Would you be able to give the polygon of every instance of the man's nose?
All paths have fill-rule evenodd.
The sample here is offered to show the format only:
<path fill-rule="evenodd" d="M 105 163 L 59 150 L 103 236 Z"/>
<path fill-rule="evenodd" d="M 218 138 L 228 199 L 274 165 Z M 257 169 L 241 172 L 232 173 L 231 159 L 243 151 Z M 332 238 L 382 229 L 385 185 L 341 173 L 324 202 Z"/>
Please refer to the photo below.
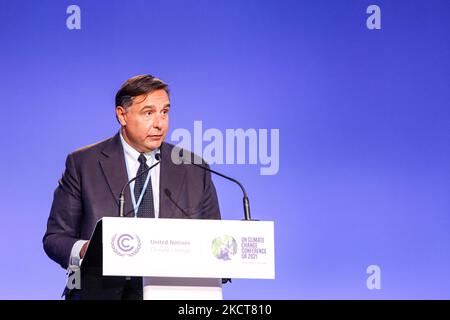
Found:
<path fill-rule="evenodd" d="M 160 114 L 156 113 L 155 114 L 155 115 L 153 119 L 153 124 L 152 124 L 154 128 L 161 129 L 162 127 L 162 118 Z"/>

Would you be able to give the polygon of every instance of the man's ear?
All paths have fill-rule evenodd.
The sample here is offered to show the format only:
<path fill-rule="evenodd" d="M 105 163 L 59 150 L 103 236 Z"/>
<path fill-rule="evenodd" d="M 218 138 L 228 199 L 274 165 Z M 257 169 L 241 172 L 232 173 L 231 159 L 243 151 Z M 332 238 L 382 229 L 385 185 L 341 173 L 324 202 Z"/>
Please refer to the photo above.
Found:
<path fill-rule="evenodd" d="M 122 126 L 126 126 L 126 112 L 125 108 L 121 106 L 117 106 L 115 110 L 116 114 L 116 118 L 120 124 Z"/>

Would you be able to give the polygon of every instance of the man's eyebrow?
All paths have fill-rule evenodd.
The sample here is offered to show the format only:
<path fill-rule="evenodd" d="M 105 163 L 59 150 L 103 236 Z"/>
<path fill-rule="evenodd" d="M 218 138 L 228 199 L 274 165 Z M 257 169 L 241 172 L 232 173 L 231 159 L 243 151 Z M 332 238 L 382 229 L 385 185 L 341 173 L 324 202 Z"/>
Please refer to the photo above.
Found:
<path fill-rule="evenodd" d="M 155 105 L 147 105 L 143 106 L 140 110 L 142 111 L 146 109 L 154 109 L 155 107 Z M 164 106 L 163 108 L 170 108 L 170 103 L 165 105 Z"/>
<path fill-rule="evenodd" d="M 145 109 L 152 109 L 156 107 L 153 105 L 146 105 L 142 107 L 141 110 L 141 111 Z"/>

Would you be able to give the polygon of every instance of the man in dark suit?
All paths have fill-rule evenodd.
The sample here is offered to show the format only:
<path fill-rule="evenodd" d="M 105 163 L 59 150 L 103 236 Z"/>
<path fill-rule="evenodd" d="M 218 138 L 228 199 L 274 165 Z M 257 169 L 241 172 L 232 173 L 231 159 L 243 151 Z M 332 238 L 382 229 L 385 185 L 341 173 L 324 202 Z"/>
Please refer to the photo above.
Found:
<path fill-rule="evenodd" d="M 68 155 L 66 162 L 66 168 L 55 192 L 46 232 L 43 239 L 44 249 L 48 256 L 66 269 L 75 270 L 79 267 L 89 245 L 89 241 L 97 221 L 105 216 L 118 216 L 119 195 L 123 186 L 132 178 L 156 162 L 156 154 L 160 153 L 161 163 L 131 184 L 125 191 L 125 215 L 130 217 L 220 219 L 220 214 L 216 191 L 209 172 L 187 164 L 175 164 L 172 155 L 176 155 L 178 151 L 175 146 L 164 142 L 168 127 L 170 105 L 168 86 L 161 80 L 149 75 L 142 75 L 128 79 L 116 94 L 116 116 L 121 126 L 120 131 L 113 137 L 93 145 L 82 148 Z M 142 299 L 142 278 L 109 277 L 82 274 L 81 289 L 65 290 L 66 299 Z"/>

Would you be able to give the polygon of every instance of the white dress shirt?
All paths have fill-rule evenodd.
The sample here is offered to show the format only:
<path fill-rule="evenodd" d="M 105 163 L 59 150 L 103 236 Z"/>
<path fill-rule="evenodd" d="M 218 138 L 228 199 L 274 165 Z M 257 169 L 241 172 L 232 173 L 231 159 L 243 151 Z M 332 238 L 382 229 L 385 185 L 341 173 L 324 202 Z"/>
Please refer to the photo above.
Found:
<path fill-rule="evenodd" d="M 136 150 L 129 145 L 122 136 L 122 134 L 120 134 L 121 141 L 123 146 L 125 159 L 128 173 L 128 179 L 130 180 L 135 177 L 139 168 L 140 164 L 138 158 L 141 153 Z M 160 176 L 160 165 L 159 165 L 150 170 L 150 176 L 152 185 L 153 197 L 155 219 L 159 217 L 159 198 Z M 144 154 L 147 159 L 147 164 L 149 167 L 158 161 L 155 158 L 155 154 L 160 152 L 158 148 L 152 151 Z M 130 185 L 130 192 L 134 194 L 134 180 Z M 136 197 L 135 202 L 139 201 Z M 132 201 L 131 199 L 128 201 Z"/>

